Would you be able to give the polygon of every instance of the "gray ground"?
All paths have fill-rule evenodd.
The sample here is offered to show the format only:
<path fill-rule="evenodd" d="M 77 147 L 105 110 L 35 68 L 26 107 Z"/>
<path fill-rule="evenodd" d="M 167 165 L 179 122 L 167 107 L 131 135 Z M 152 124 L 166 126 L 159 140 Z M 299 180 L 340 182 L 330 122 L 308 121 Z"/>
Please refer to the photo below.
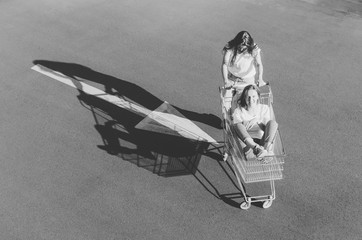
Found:
<path fill-rule="evenodd" d="M 0 50 L 1 54 L 0 71 L 0 124 L 0 239 L 274 239 L 362 239 L 362 182 L 361 177 L 362 93 L 361 76 L 362 48 L 362 1 L 232 0 L 156 1 L 76 0 L 57 1 L 43 0 L 0 0 Z M 237 208 L 242 198 L 233 198 L 239 190 L 227 164 L 221 162 L 217 150 L 203 154 L 194 174 L 166 177 L 162 176 L 134 160 L 141 154 L 138 144 L 141 139 L 130 130 L 137 117 L 81 95 L 78 91 L 30 69 L 37 60 L 46 60 L 84 79 L 103 90 L 121 92 L 129 98 L 150 108 L 160 101 L 168 101 L 218 141 L 222 141 L 222 131 L 216 126 L 220 112 L 217 88 L 221 83 L 221 49 L 238 31 L 249 30 L 262 49 L 266 80 L 272 83 L 274 95 L 274 108 L 282 133 L 288 155 L 284 169 L 285 179 L 276 182 L 277 197 L 270 209 L 262 209 L 258 203 L 245 212 Z M 97 108 L 96 113 L 117 120 L 119 130 L 115 131 L 117 144 L 116 153 L 105 150 L 105 138 L 113 134 L 102 130 L 107 121 L 92 113 L 90 106 Z M 266 186 L 246 185 L 247 190 L 258 191 Z"/>

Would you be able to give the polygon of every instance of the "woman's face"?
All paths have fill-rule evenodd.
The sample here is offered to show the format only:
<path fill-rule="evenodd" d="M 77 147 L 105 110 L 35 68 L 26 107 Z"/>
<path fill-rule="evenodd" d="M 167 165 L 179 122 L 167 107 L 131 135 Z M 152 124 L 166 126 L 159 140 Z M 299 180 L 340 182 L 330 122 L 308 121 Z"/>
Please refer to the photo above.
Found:
<path fill-rule="evenodd" d="M 248 106 L 249 107 L 256 106 L 258 103 L 259 97 L 257 91 L 253 89 L 252 89 L 248 90 L 248 91 L 246 95 L 246 102 Z"/>

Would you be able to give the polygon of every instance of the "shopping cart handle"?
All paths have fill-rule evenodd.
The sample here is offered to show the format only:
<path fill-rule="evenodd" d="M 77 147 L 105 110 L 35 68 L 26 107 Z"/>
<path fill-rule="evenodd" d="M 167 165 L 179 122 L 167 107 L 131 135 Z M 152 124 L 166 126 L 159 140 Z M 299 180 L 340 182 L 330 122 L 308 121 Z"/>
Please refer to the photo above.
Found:
<path fill-rule="evenodd" d="M 237 86 L 233 85 L 232 85 L 228 87 L 223 86 L 219 87 L 220 90 L 224 90 L 237 89 Z M 264 81 L 266 84 L 262 86 L 259 86 L 259 81 L 257 84 L 258 87 L 269 86 L 270 86 L 270 82 L 268 81 Z"/>
<path fill-rule="evenodd" d="M 232 89 L 232 85 L 231 87 L 227 87 L 227 89 L 225 86 L 221 86 L 220 85 L 219 90 L 227 90 Z"/>

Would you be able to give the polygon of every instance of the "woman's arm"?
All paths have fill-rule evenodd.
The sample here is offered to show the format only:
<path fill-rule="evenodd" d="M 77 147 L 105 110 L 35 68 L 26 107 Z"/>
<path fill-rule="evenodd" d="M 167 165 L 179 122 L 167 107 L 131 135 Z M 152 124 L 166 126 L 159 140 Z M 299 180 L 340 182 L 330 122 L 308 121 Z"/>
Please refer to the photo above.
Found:
<path fill-rule="evenodd" d="M 258 72 L 258 77 L 257 81 L 259 86 L 262 86 L 266 84 L 264 80 L 263 79 L 263 62 L 262 64 L 260 49 L 258 49 L 255 59 L 256 60 L 255 62 Z"/>
<path fill-rule="evenodd" d="M 233 82 L 228 79 L 228 71 L 227 64 L 229 63 L 231 52 L 229 51 L 225 51 L 221 68 L 223 80 L 224 80 L 224 84 L 226 88 L 231 87 L 233 84 Z"/>

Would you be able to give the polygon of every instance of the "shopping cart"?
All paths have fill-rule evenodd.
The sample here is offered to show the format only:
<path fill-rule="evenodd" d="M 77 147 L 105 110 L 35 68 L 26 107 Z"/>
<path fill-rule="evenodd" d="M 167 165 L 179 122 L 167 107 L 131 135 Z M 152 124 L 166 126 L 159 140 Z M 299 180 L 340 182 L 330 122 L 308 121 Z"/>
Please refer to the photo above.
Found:
<path fill-rule="evenodd" d="M 267 164 L 257 159 L 246 159 L 242 146 L 232 124 L 231 113 L 232 115 L 233 98 L 231 94 L 225 94 L 229 91 L 223 88 L 219 88 L 221 103 L 223 123 L 224 147 L 224 161 L 230 160 L 234 174 L 240 187 L 244 200 L 240 205 L 240 209 L 249 209 L 252 202 L 263 202 L 263 208 L 269 208 L 276 196 L 275 193 L 275 180 L 279 180 L 283 178 L 282 172 L 283 170 L 284 158 L 286 157 L 281 136 L 278 129 L 274 142 L 273 147 L 274 156 L 271 156 L 272 160 L 270 161 L 270 156 Z M 271 194 L 267 195 L 251 196 L 247 196 L 245 188 L 242 182 L 247 183 L 264 182 L 269 181 L 270 183 Z M 273 95 L 269 84 L 260 88 L 261 91 L 260 102 L 269 106 L 271 111 L 271 119 L 275 119 L 274 113 L 272 105 L 273 101 Z"/>

